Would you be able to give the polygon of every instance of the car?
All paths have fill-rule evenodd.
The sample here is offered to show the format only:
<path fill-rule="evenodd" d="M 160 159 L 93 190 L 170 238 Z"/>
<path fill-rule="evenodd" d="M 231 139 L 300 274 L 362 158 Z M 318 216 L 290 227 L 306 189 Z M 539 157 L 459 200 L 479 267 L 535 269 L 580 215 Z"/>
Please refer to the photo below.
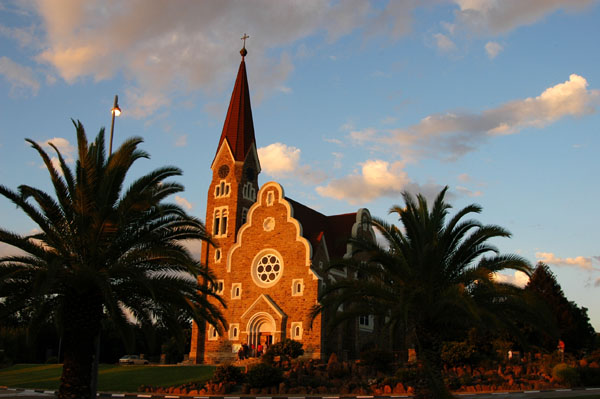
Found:
<path fill-rule="evenodd" d="M 144 365 L 149 364 L 149 361 L 145 359 L 139 359 L 141 358 L 137 355 L 125 355 L 119 359 L 119 364 L 130 365 Z"/>

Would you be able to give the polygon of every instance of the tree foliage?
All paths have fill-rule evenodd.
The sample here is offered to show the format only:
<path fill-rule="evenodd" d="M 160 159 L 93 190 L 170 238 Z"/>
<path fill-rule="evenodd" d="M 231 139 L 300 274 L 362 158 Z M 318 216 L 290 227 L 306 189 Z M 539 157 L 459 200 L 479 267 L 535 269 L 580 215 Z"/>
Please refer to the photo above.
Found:
<path fill-rule="evenodd" d="M 539 261 L 525 289 L 534 294 L 551 310 L 556 327 L 557 334 L 542 334 L 538 332 L 532 332 L 531 340 L 537 341 L 546 349 L 551 351 L 556 349 L 558 339 L 564 340 L 565 346 L 565 351 L 574 353 L 593 348 L 596 334 L 589 320 L 586 308 L 577 306 L 574 302 L 568 300 L 565 295 L 555 276 L 546 264 Z"/>
<path fill-rule="evenodd" d="M 512 319 L 523 312 L 522 290 L 511 285 L 499 283 L 494 277 L 497 272 L 510 268 L 530 274 L 530 264 L 524 259 L 515 255 L 502 255 L 489 241 L 496 238 L 510 237 L 510 233 L 500 226 L 483 224 L 475 220 L 465 218 L 471 214 L 481 212 L 479 205 L 468 205 L 449 218 L 450 205 L 445 201 L 446 188 L 439 193 L 430 209 L 424 195 L 414 197 L 407 193 L 402 194 L 406 206 L 393 206 L 389 212 L 398 215 L 402 228 L 374 218 L 373 225 L 383 238 L 382 243 L 359 237 L 350 241 L 354 249 L 354 258 L 332 263 L 329 268 L 347 267 L 349 277 L 328 284 L 320 298 L 320 304 L 313 309 L 313 316 L 325 311 L 332 315 L 333 326 L 366 314 L 374 315 L 385 322 L 396 339 L 406 334 L 414 345 L 422 367 L 415 397 L 447 398 L 452 397 L 444 385 L 441 373 L 441 346 L 446 332 L 463 331 L 473 326 L 484 328 L 518 330 Z"/>
<path fill-rule="evenodd" d="M 52 318 L 59 327 L 64 346 L 64 363 L 59 398 L 81 398 L 90 396 L 91 363 L 95 351 L 94 339 L 98 336 L 102 319 L 106 317 L 127 337 L 129 329 L 128 317 L 135 317 L 138 323 L 149 328 L 158 320 L 168 328 L 179 328 L 181 314 L 200 322 L 205 320 L 218 327 L 226 323 L 219 310 L 207 299 L 212 296 L 221 301 L 206 285 L 198 283 L 198 278 L 212 281 L 212 275 L 194 259 L 184 245 L 187 240 L 209 240 L 203 224 L 175 204 L 165 202 L 166 198 L 183 190 L 182 186 L 167 179 L 182 174 L 179 169 L 171 166 L 159 168 L 133 181 L 127 189 L 123 189 L 128 172 L 134 163 L 149 155 L 138 148 L 143 139 L 136 137 L 128 139 L 112 154 L 106 156 L 103 128 L 93 142 L 89 142 L 81 122 L 73 122 L 76 128 L 78 157 L 74 169 L 70 167 L 58 149 L 52 145 L 58 160 L 56 165 L 39 143 L 26 140 L 40 155 L 50 175 L 54 196 L 34 187 L 22 185 L 15 191 L 0 185 L 0 194 L 10 200 L 36 224 L 39 230 L 31 234 L 23 235 L 0 228 L 0 241 L 19 249 L 18 254 L 0 257 L 0 286 L 1 320 L 15 313 L 27 314 L 32 326 Z"/>

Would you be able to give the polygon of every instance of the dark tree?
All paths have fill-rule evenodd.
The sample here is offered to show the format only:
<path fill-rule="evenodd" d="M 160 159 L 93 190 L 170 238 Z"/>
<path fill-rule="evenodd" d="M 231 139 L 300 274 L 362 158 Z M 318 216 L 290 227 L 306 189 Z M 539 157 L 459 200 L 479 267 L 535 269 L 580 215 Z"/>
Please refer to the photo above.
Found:
<path fill-rule="evenodd" d="M 539 262 L 536 267 L 525 289 L 537 295 L 548 308 L 553 315 L 554 321 L 556 325 L 557 335 L 533 333 L 532 341 L 538 340 L 544 348 L 551 351 L 556 349 L 558 339 L 562 339 L 565 344 L 565 351 L 574 353 L 593 348 L 595 336 L 595 331 L 591 324 L 585 307 L 579 307 L 573 302 L 568 300 L 565 295 L 555 276 L 546 264 Z"/>
<path fill-rule="evenodd" d="M 199 277 L 212 281 L 212 275 L 194 259 L 184 245 L 186 240 L 210 240 L 203 224 L 176 205 L 164 202 L 166 198 L 183 190 L 183 186 L 166 180 L 182 173 L 177 167 L 161 167 L 133 181 L 127 190 L 122 190 L 127 175 L 134 162 L 149 155 L 138 148 L 142 138 L 129 138 L 113 153 L 106 157 L 104 130 L 89 144 L 81 122 L 74 123 L 77 133 L 78 155 L 74 170 L 68 166 L 58 149 L 54 146 L 59 161 L 57 167 L 38 143 L 27 140 L 40 155 L 49 173 L 55 196 L 25 184 L 15 191 L 0 185 L 0 194 L 11 201 L 38 225 L 40 232 L 29 235 L 22 235 L 0 228 L 0 241 L 22 250 L 17 255 L 0 257 L 0 303 L 6 303 L 1 309 L 0 320 L 14 313 L 29 314 L 33 324 L 39 321 L 53 319 L 59 327 L 62 337 L 64 362 L 58 398 L 79 399 L 93 395 L 91 386 L 92 364 L 95 352 L 95 339 L 99 336 L 102 318 L 110 318 L 114 326 L 124 332 L 129 329 L 128 314 L 134 316 L 140 324 L 151 329 L 158 319 L 167 327 L 178 328 L 182 312 L 199 323 L 207 321 L 218 328 L 226 323 L 218 308 L 212 303 L 222 301 L 206 285 L 197 283 Z M 217 301 L 210 302 L 208 297 L 215 297 Z"/>
<path fill-rule="evenodd" d="M 493 274 L 508 268 L 530 273 L 529 263 L 517 255 L 502 255 L 489 241 L 495 238 L 510 236 L 509 232 L 499 226 L 482 224 L 466 217 L 482 210 L 478 205 L 470 205 L 460 210 L 450 218 L 448 214 L 451 207 L 445 200 L 446 188 L 438 194 L 431 208 L 422 194 L 415 197 L 407 193 L 403 194 L 405 206 L 394 206 L 390 212 L 398 215 L 403 228 L 375 219 L 373 224 L 385 241 L 383 245 L 363 237 L 351 241 L 356 255 L 355 259 L 331 264 L 330 268 L 348 267 L 348 278 L 327 284 L 312 315 L 326 310 L 335 316 L 333 323 L 337 324 L 367 314 L 378 316 L 380 320 L 386 320 L 392 331 L 408 331 L 417 352 L 420 373 L 415 393 L 415 398 L 452 398 L 442 378 L 442 343 L 448 331 L 463 330 L 473 325 L 486 325 L 490 328 L 502 329 L 508 327 L 521 304 L 521 290 L 514 286 L 498 283 Z"/>

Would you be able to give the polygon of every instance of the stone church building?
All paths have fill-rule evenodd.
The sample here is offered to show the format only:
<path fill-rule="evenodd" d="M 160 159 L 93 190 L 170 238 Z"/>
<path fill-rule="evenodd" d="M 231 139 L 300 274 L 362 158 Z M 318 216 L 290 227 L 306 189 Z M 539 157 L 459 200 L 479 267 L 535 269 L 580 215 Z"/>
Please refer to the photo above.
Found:
<path fill-rule="evenodd" d="M 216 363 L 234 359 L 243 342 L 255 347 L 260 343 L 264 346 L 289 338 L 302 342 L 306 357 L 325 358 L 335 351 L 341 358 L 355 357 L 362 347 L 374 341 L 374 319 L 370 316 L 365 316 L 331 334 L 325 331 L 327 313 L 318 316 L 310 326 L 310 310 L 317 303 L 319 293 L 327 282 L 345 275 L 343 270 L 330 272 L 327 276 L 322 270 L 330 259 L 350 256 L 351 250 L 347 240 L 360 234 L 369 234 L 374 238 L 369 222 L 371 217 L 367 209 L 360 209 L 352 213 L 327 216 L 285 196 L 284 187 L 273 181 L 258 187 L 258 178 L 261 168 L 256 146 L 245 60 L 246 48 L 241 51 L 242 57 L 222 132 L 211 167 L 213 178 L 208 189 L 206 227 L 213 236 L 217 248 L 203 243 L 202 260 L 216 275 L 217 283 L 215 289 L 225 300 L 227 307 L 223 311 L 230 328 L 221 334 L 210 325 L 200 326 L 194 324 L 189 358 L 192 363 Z"/>

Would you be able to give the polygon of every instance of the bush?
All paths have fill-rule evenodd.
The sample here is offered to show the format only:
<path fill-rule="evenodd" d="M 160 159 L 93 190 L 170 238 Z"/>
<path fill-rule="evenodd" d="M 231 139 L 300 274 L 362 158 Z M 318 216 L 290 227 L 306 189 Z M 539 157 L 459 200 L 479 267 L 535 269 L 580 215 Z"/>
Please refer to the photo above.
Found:
<path fill-rule="evenodd" d="M 570 387 L 576 386 L 580 383 L 579 379 L 579 375 L 576 369 L 570 366 L 565 363 L 560 363 L 553 367 L 552 372 L 552 376 L 558 381 L 565 384 Z"/>
<path fill-rule="evenodd" d="M 246 379 L 251 388 L 262 388 L 267 387 L 274 386 L 280 383 L 283 379 L 283 374 L 281 369 L 269 365 L 264 363 L 259 363 L 253 367 L 248 371 L 246 375 Z"/>
<path fill-rule="evenodd" d="M 393 355 L 390 351 L 379 349 L 369 349 L 361 352 L 360 357 L 361 364 L 369 367 L 377 371 L 382 372 L 387 372 L 390 370 L 390 366 L 394 359 Z"/>
<path fill-rule="evenodd" d="M 476 348 L 472 344 L 465 342 L 443 342 L 441 357 L 444 363 L 450 366 L 473 365 L 477 363 L 478 359 L 478 354 Z"/>
<path fill-rule="evenodd" d="M 401 367 L 396 371 L 395 376 L 399 381 L 406 385 L 414 386 L 417 380 L 418 372 L 416 367 Z"/>
<path fill-rule="evenodd" d="M 235 366 L 231 365 L 219 365 L 215 370 L 211 382 L 215 384 L 224 383 L 232 383 L 235 385 L 239 385 L 244 382 L 245 376 L 241 369 Z"/>
<path fill-rule="evenodd" d="M 284 340 L 271 345 L 263 356 L 263 360 L 265 363 L 272 364 L 276 356 L 280 357 L 279 365 L 281 366 L 284 361 L 288 362 L 304 354 L 304 351 L 302 347 L 302 343 L 288 338 Z"/>

